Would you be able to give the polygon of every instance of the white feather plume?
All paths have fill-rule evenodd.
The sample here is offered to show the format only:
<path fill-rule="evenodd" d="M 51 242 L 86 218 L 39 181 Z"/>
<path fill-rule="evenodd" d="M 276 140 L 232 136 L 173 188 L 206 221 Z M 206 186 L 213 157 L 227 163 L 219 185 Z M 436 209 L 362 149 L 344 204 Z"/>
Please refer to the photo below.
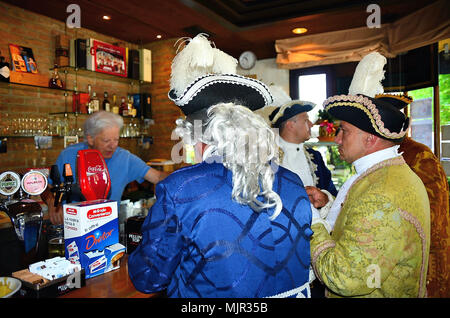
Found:
<path fill-rule="evenodd" d="M 370 97 L 374 98 L 376 94 L 380 94 L 384 92 L 381 82 L 384 78 L 384 72 L 383 68 L 387 61 L 384 56 L 377 52 L 373 52 L 363 57 L 363 58 L 358 64 L 355 71 L 351 84 L 349 88 L 349 95 L 363 94 Z"/>
<path fill-rule="evenodd" d="M 272 105 L 279 107 L 291 101 L 292 100 L 291 98 L 281 86 L 276 85 L 273 85 L 269 86 L 270 91 L 273 97 L 273 101 Z"/>
<path fill-rule="evenodd" d="M 269 88 L 271 93 L 273 97 L 273 103 L 264 107 L 254 111 L 254 113 L 255 113 L 263 117 L 263 118 L 270 127 L 272 124 L 271 120 L 269 118 L 273 111 L 279 107 L 293 100 L 291 98 L 282 87 L 277 85 L 270 85 Z"/>
<path fill-rule="evenodd" d="M 231 56 L 212 46 L 210 41 L 207 39 L 206 34 L 199 34 L 192 39 L 190 38 L 184 38 L 179 40 L 176 44 L 181 40 L 184 40 L 183 43 L 187 43 L 183 49 L 175 57 L 172 62 L 172 69 L 170 81 L 170 88 L 174 90 L 176 95 L 180 95 L 184 92 L 185 88 L 197 78 L 209 74 L 236 74 L 237 60 Z"/>

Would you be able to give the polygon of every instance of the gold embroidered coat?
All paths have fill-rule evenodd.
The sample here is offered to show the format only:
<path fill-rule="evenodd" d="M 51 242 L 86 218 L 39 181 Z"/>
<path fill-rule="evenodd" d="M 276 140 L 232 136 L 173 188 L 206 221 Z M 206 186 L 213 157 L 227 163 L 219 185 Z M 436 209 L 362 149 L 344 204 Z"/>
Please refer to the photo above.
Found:
<path fill-rule="evenodd" d="M 430 217 L 428 197 L 423 183 L 405 163 L 402 156 L 383 161 L 369 169 L 355 180 L 348 192 L 331 236 L 322 224 L 314 224 L 312 228 L 314 232 L 311 242 L 311 250 L 312 264 L 317 277 L 327 286 L 327 297 L 424 297 L 426 293 L 426 277 L 430 244 Z"/>

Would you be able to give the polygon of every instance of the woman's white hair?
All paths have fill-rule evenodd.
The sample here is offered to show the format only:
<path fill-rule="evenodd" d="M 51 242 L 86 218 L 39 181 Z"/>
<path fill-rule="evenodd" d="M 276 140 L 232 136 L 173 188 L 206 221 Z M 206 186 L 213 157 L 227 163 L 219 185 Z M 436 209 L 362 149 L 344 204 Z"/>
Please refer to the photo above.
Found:
<path fill-rule="evenodd" d="M 84 124 L 84 135 L 94 137 L 98 135 L 104 129 L 112 126 L 116 126 L 122 129 L 123 125 L 123 118 L 120 116 L 111 112 L 105 111 L 98 111 L 89 116 L 86 120 Z"/>
<path fill-rule="evenodd" d="M 200 141 L 209 146 L 202 157 L 207 163 L 218 158 L 223 165 L 232 172 L 233 182 L 232 199 L 242 204 L 250 206 L 253 210 L 259 212 L 265 209 L 274 208 L 274 212 L 270 217 L 271 221 L 281 213 L 282 203 L 278 194 L 272 190 L 276 166 L 271 165 L 277 161 L 277 148 L 275 140 L 276 136 L 261 116 L 254 113 L 246 107 L 229 103 L 222 103 L 210 107 L 208 110 L 194 116 L 188 116 L 187 120 L 177 119 L 175 132 L 182 138 L 185 143 L 194 144 Z"/>

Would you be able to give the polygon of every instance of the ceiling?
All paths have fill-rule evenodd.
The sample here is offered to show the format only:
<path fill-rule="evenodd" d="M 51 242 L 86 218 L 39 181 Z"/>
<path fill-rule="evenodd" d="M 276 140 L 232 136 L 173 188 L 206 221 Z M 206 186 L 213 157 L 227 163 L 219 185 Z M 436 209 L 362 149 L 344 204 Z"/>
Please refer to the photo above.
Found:
<path fill-rule="evenodd" d="M 160 34 L 163 39 L 195 36 L 199 32 L 208 33 L 218 48 L 236 57 L 245 50 L 253 50 L 259 59 L 274 58 L 276 54 L 274 46 L 275 40 L 305 35 L 295 35 L 290 31 L 295 27 L 306 27 L 308 31 L 306 35 L 365 26 L 367 18 L 371 13 L 366 11 L 368 4 L 377 3 L 381 10 L 381 23 L 390 23 L 433 2 L 429 0 L 389 0 L 383 1 L 327 0 L 185 0 L 53 0 L 0 0 L 64 22 L 70 14 L 65 11 L 70 3 L 77 3 L 81 9 L 81 27 L 137 44 L 144 44 L 159 40 L 155 37 Z M 111 16 L 111 20 L 107 21 L 102 19 L 103 14 Z"/>

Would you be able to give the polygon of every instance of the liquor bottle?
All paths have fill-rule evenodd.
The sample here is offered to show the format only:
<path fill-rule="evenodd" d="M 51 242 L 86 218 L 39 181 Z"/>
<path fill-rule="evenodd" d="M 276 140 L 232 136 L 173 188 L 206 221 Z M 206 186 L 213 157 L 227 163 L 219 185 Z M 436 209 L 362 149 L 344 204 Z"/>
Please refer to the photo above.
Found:
<path fill-rule="evenodd" d="M 115 114 L 119 114 L 119 106 L 117 104 L 117 99 L 115 94 L 113 94 L 113 103 L 112 112 Z"/>
<path fill-rule="evenodd" d="M 120 115 L 126 117 L 129 115 L 128 112 L 128 105 L 126 101 L 126 98 L 124 97 L 121 98 L 121 103 L 119 111 Z"/>
<path fill-rule="evenodd" d="M 4 57 L 0 55 L 0 81 L 6 82 L 10 82 L 10 67 L 9 63 L 6 62 Z"/>
<path fill-rule="evenodd" d="M 133 105 L 133 97 L 132 95 L 128 95 L 128 107 L 129 113 L 128 111 L 129 116 L 135 117 L 136 115 L 136 110 Z"/>
<path fill-rule="evenodd" d="M 93 108 L 92 97 L 92 89 L 90 84 L 88 84 L 88 91 L 89 99 L 87 105 L 88 114 L 92 114 L 94 112 Z"/>
<path fill-rule="evenodd" d="M 93 112 L 98 112 L 100 109 L 100 103 L 99 99 L 96 94 L 96 92 L 93 92 L 93 94 L 90 102 L 92 105 Z"/>
<path fill-rule="evenodd" d="M 64 84 L 62 80 L 60 79 L 58 71 L 58 67 L 55 63 L 53 70 L 53 74 L 52 77 L 49 81 L 49 87 L 51 88 L 64 89 Z"/>
<path fill-rule="evenodd" d="M 111 111 L 110 103 L 108 99 L 108 94 L 105 90 L 104 95 L 104 99 L 102 105 L 102 109 L 109 112 Z"/>

